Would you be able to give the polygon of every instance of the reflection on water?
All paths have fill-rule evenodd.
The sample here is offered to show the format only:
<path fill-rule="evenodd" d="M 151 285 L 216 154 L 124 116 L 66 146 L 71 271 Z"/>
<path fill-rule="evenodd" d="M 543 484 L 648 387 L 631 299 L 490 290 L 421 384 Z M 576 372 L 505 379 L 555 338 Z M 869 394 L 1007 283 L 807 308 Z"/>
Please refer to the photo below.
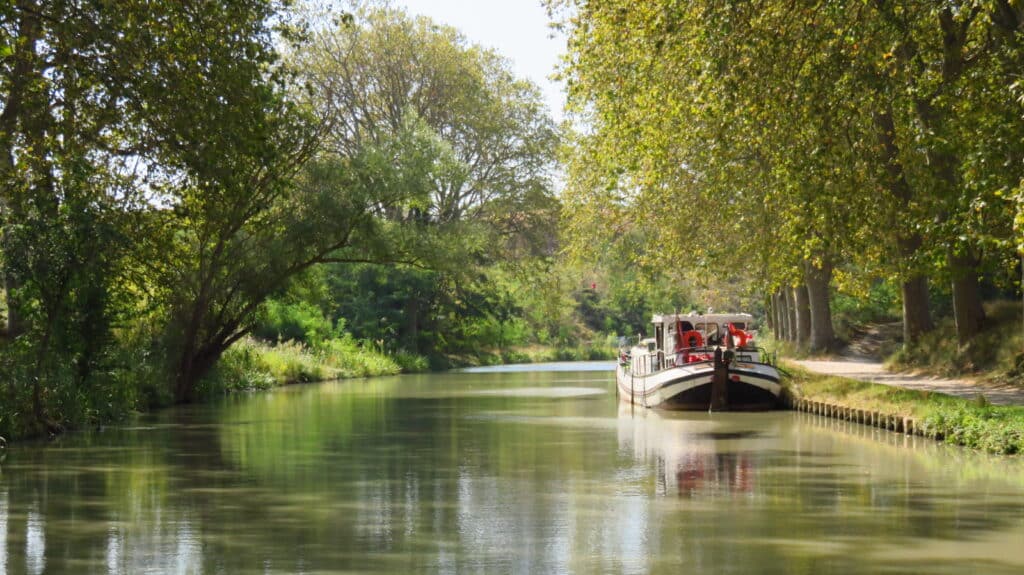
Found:
<path fill-rule="evenodd" d="M 6 490 L 0 488 L 0 572 L 6 572 L 7 562 L 7 533 L 8 511 L 8 496 Z"/>
<path fill-rule="evenodd" d="M 1024 569 L 1024 473 L 1018 460 L 984 456 L 870 428 L 788 412 L 748 414 L 667 413 L 641 409 L 616 401 L 611 374 L 562 371 L 523 371 L 406 376 L 302 387 L 227 399 L 221 404 L 164 412 L 100 434 L 66 436 L 53 445 L 14 448 L 0 475 L 0 573 L 233 573 L 356 572 L 873 573 L 1021 573 Z"/>
<path fill-rule="evenodd" d="M 43 517 L 39 514 L 38 509 L 34 507 L 28 513 L 26 525 L 25 552 L 27 572 L 36 575 L 43 573 L 45 566 L 45 529 Z"/>

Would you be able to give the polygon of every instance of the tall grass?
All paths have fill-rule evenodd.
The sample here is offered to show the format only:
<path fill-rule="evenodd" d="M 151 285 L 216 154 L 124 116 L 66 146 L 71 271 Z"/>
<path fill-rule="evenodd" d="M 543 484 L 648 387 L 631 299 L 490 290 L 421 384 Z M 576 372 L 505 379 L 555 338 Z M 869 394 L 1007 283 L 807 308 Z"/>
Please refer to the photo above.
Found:
<path fill-rule="evenodd" d="M 328 340 L 316 347 L 310 347 L 294 341 L 283 342 L 275 345 L 253 338 L 245 338 L 234 345 L 223 356 L 201 387 L 201 392 L 205 395 L 243 390 L 264 389 L 280 385 L 336 379 L 391 375 L 403 372 L 426 371 L 429 367 L 427 359 L 422 356 L 403 352 L 389 355 L 371 345 L 358 343 L 349 334 L 341 337 Z"/>
<path fill-rule="evenodd" d="M 402 372 L 401 367 L 397 361 L 370 345 L 362 345 L 355 341 L 351 336 L 346 334 L 346 336 L 326 341 L 317 351 L 317 356 L 324 362 L 339 371 L 339 376 L 348 378 L 359 377 L 366 377 L 396 374 Z"/>

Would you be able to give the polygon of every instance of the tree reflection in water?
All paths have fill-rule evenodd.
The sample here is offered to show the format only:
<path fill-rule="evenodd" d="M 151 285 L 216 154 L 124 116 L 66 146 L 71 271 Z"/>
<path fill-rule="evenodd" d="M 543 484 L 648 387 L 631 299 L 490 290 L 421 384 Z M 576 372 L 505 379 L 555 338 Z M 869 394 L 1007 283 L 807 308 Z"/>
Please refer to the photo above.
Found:
<path fill-rule="evenodd" d="M 935 553 L 958 554 L 942 561 L 943 572 L 1024 573 L 1019 519 L 1024 513 L 1024 476 L 1018 462 L 980 456 L 926 442 L 782 412 L 755 414 L 668 413 L 620 407 L 612 393 L 522 393 L 536 388 L 599 387 L 592 374 L 513 373 L 439 374 L 301 387 L 158 414 L 131 428 L 65 437 L 53 444 L 13 449 L 0 476 L 0 573 L 273 573 L 349 571 L 380 573 L 435 572 L 571 572 L 676 573 L 681 572 L 856 573 L 933 571 Z"/>

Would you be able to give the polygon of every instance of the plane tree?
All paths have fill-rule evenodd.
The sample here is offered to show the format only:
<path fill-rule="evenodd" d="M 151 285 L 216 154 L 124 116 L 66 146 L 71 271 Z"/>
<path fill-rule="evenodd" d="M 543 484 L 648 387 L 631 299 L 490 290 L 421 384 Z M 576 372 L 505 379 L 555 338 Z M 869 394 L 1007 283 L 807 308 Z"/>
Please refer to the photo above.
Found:
<path fill-rule="evenodd" d="M 571 180 L 570 197 L 607 199 L 610 190 L 626 187 L 617 213 L 650 219 L 646 206 L 661 205 L 659 231 L 683 226 L 685 238 L 696 221 L 742 226 L 748 233 L 723 234 L 690 247 L 691 260 L 701 264 L 705 253 L 727 270 L 730 256 L 742 255 L 760 262 L 759 289 L 785 288 L 772 299 L 787 308 L 803 299 L 788 296 L 789 285 L 807 285 L 810 305 L 824 319 L 833 268 L 849 283 L 851 273 L 890 276 L 902 283 L 907 342 L 930 328 L 927 277 L 950 280 L 961 342 L 977 330 L 982 317 L 977 278 L 987 266 L 1006 265 L 1009 223 L 1005 197 L 1018 179 L 1019 121 L 1012 121 L 1006 72 L 1019 30 L 1019 10 L 1004 3 L 909 3 L 879 1 L 849 6 L 837 4 L 659 2 L 636 6 L 626 3 L 550 2 L 555 12 L 562 8 L 571 41 L 565 71 L 585 135 L 574 161 L 582 174 L 593 164 L 604 182 Z M 570 217 L 594 218 L 605 201 L 572 210 Z M 787 333 L 799 325 L 788 311 L 772 318 Z M 678 233 L 652 245 L 659 251 L 679 249 Z M 988 146 L 981 129 L 998 135 L 998 146 Z M 826 346 L 825 336 L 814 338 L 813 347 Z"/>

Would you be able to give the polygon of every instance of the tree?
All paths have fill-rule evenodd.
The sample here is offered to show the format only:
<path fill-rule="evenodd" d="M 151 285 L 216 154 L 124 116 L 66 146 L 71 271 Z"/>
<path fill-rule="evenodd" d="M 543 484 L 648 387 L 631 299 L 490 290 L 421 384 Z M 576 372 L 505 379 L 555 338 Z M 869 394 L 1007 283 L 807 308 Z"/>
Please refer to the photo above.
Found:
<path fill-rule="evenodd" d="M 203 19 L 250 14 L 262 19 L 277 5 L 269 2 L 180 4 L 168 3 L 155 7 L 150 2 L 86 3 L 67 0 L 48 1 L 20 0 L 0 7 L 0 103 L 0 228 L 3 234 L 2 261 L 8 313 L 6 331 L 15 378 L 31 388 L 33 412 L 41 427 L 55 432 L 72 410 L 88 413 L 93 375 L 112 341 L 111 326 L 128 314 L 129 284 L 125 262 L 135 248 L 141 215 L 154 203 L 151 175 L 162 167 L 149 161 L 165 133 L 151 122 L 153 73 L 159 62 L 184 62 L 194 57 L 185 41 L 203 33 Z M 48 402 L 66 413 L 49 413 Z M 14 383 L 9 388 L 16 396 L 20 384 Z"/>
<path fill-rule="evenodd" d="M 368 4 L 354 10 L 352 19 L 341 22 L 315 14 L 310 16 L 312 45 L 291 55 L 312 90 L 311 105 L 320 123 L 331 127 L 325 134 L 325 152 L 340 157 L 371 157 L 381 171 L 396 174 L 392 194 L 407 195 L 408 203 L 380 203 L 371 207 L 372 216 L 414 232 L 421 269 L 386 270 L 373 266 L 331 268 L 339 306 L 337 312 L 360 334 L 377 338 L 385 329 L 409 351 L 432 353 L 459 350 L 470 337 L 462 335 L 487 318 L 502 323 L 508 315 L 507 294 L 497 294 L 487 270 L 496 265 L 514 265 L 528 258 L 552 255 L 559 211 L 551 179 L 558 139 L 556 129 L 534 84 L 515 78 L 507 61 L 488 50 L 470 44 L 456 30 L 384 5 Z M 362 307 L 368 282 L 378 291 L 369 297 L 385 312 L 371 318 Z M 424 145 L 413 148 L 400 144 L 412 135 Z"/>
<path fill-rule="evenodd" d="M 453 28 L 439 25 L 424 17 L 412 17 L 400 10 L 371 4 L 354 10 L 354 21 L 337 26 L 328 21 L 314 19 L 313 43 L 293 56 L 314 91 L 313 105 L 320 120 L 333 126 L 325 138 L 330 150 L 345 157 L 354 155 L 369 147 L 380 146 L 404 127 L 417 122 L 437 140 L 433 157 L 424 157 L 430 180 L 422 205 L 405 212 L 381 212 L 394 221 L 426 221 L 438 225 L 476 220 L 491 228 L 498 246 L 511 247 L 532 236 L 551 236 L 553 205 L 551 182 L 557 131 L 534 84 L 514 77 L 507 61 L 493 52 L 471 44 Z"/>
<path fill-rule="evenodd" d="M 612 204 L 620 214 L 641 214 L 662 239 L 651 243 L 658 252 L 675 253 L 685 244 L 698 264 L 712 257 L 720 267 L 737 253 L 760 262 L 758 283 L 767 290 L 806 283 L 821 321 L 813 347 L 825 346 L 831 334 L 827 297 L 834 270 L 895 276 L 903 285 L 907 342 L 931 327 L 926 294 L 929 274 L 952 280 L 959 336 L 965 342 L 978 328 L 982 314 L 977 286 L 980 270 L 1006 264 L 1007 217 L 994 192 L 1008 193 L 1006 182 L 1019 182 L 1020 121 L 1008 121 L 1006 62 L 1013 61 L 1021 12 L 1005 2 L 925 4 L 881 1 L 851 7 L 839 4 L 660 2 L 637 6 L 624 2 L 550 2 L 553 10 L 566 5 L 571 51 L 566 63 L 571 98 L 588 131 L 575 155 L 580 172 L 596 169 L 597 176 L 570 181 L 570 198 L 584 197 L 584 205 L 574 205 L 573 216 L 584 222 Z M 737 232 L 696 247 L 683 243 L 704 223 L 747 223 L 747 241 Z M 999 134 L 999 163 L 986 149 L 980 126 Z M 993 44 L 1002 48 L 1001 58 L 993 58 Z M 618 199 L 606 190 L 624 190 Z"/>

